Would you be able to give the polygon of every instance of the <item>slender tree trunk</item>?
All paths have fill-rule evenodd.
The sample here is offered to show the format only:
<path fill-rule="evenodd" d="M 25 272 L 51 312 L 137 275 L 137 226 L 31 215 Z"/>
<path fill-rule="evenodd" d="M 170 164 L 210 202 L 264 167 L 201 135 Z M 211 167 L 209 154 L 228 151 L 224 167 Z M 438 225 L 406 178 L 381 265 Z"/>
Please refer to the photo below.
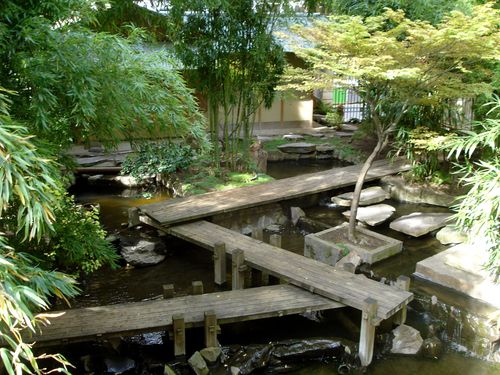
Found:
<path fill-rule="evenodd" d="M 374 160 L 387 143 L 388 135 L 386 134 L 378 136 L 378 140 L 376 145 L 372 152 L 366 160 L 363 165 L 360 172 L 356 183 L 352 201 L 351 202 L 350 216 L 348 230 L 348 238 L 350 242 L 357 243 L 356 232 L 356 218 L 359 205 L 360 197 L 364 182 L 367 174 Z"/>

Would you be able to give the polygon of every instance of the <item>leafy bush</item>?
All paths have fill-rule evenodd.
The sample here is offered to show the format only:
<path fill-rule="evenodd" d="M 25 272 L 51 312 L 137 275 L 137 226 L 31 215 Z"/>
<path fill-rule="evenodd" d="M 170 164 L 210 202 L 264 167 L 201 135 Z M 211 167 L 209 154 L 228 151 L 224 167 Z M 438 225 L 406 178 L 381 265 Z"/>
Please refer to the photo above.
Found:
<path fill-rule="evenodd" d="M 488 112 L 488 118 L 480 123 L 476 123 L 473 131 L 467 131 L 451 139 L 444 147 L 450 150 L 449 156 L 454 156 L 457 160 L 457 173 L 463 176 L 462 181 L 465 185 L 470 187 L 468 194 L 463 197 L 461 203 L 455 207 L 458 211 L 455 217 L 460 228 L 469 233 L 471 239 L 478 242 L 489 251 L 489 260 L 486 266 L 498 282 L 500 275 L 500 144 L 500 100 L 497 96 L 489 105 L 494 107 Z"/>
<path fill-rule="evenodd" d="M 137 153 L 126 158 L 122 166 L 122 174 L 129 174 L 138 179 L 153 177 L 159 174 L 164 175 L 172 174 L 178 171 L 187 169 L 193 162 L 195 154 L 194 150 L 189 145 L 182 145 L 166 141 L 159 143 L 145 143 L 140 146 Z"/>
<path fill-rule="evenodd" d="M 446 159 L 446 152 L 442 147 L 454 134 L 452 133 L 446 134 L 432 130 L 424 126 L 419 126 L 410 130 L 402 126 L 397 132 L 395 145 L 396 151 L 396 155 L 404 155 L 412 162 L 412 169 L 410 173 L 411 179 L 436 183 L 442 183 L 449 182 L 450 177 L 449 168 L 449 164 Z"/>
<path fill-rule="evenodd" d="M 118 258 L 116 251 L 110 242 L 106 240 L 106 233 L 102 228 L 99 222 L 99 212 L 98 208 L 94 207 L 87 208 L 75 203 L 73 197 L 65 193 L 59 195 L 58 205 L 54 212 L 56 217 L 54 224 L 54 232 L 46 243 L 46 255 L 57 264 L 72 273 L 78 272 L 89 273 L 94 271 L 105 265 L 109 265 L 114 266 Z"/>

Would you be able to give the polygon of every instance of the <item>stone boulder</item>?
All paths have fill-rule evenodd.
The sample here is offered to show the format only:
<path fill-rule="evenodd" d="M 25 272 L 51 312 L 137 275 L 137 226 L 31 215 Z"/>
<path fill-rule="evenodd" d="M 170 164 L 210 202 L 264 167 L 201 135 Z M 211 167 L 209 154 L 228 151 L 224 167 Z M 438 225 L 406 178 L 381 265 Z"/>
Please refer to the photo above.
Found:
<path fill-rule="evenodd" d="M 443 344 L 440 339 L 434 336 L 432 337 L 427 339 L 423 341 L 422 350 L 422 354 L 425 358 L 438 359 L 440 358 L 443 352 Z"/>
<path fill-rule="evenodd" d="M 284 134 L 282 138 L 287 140 L 294 141 L 303 141 L 305 139 L 303 135 L 295 134 L 286 134 L 285 136 Z"/>
<path fill-rule="evenodd" d="M 208 347 L 201 350 L 200 351 L 201 356 L 205 359 L 206 362 L 211 363 L 215 363 L 221 355 L 222 351 L 220 347 Z"/>
<path fill-rule="evenodd" d="M 200 352 L 196 351 L 188 360 L 188 362 L 190 366 L 196 374 L 197 375 L 208 375 L 210 372 L 204 359 L 200 353 Z"/>
<path fill-rule="evenodd" d="M 397 231 L 410 235 L 414 237 L 419 237 L 445 226 L 451 215 L 450 213 L 432 213 L 417 212 L 403 216 L 390 223 L 390 228 Z"/>
<path fill-rule="evenodd" d="M 133 266 L 140 267 L 155 265 L 161 262 L 165 259 L 166 248 L 164 243 L 160 239 L 152 238 L 135 238 L 125 237 L 121 239 L 121 254 L 127 263 Z"/>
<path fill-rule="evenodd" d="M 293 224 L 293 225 L 297 225 L 298 221 L 302 218 L 306 216 L 305 212 L 299 207 L 292 207 L 290 208 L 291 220 Z"/>
<path fill-rule="evenodd" d="M 392 331 L 394 337 L 391 350 L 391 353 L 396 354 L 402 354 L 413 355 L 417 354 L 420 350 L 424 341 L 421 336 L 419 331 L 409 326 L 405 325 L 400 325 Z"/>
<path fill-rule="evenodd" d="M 466 242 L 468 238 L 466 234 L 463 233 L 458 230 L 452 225 L 447 225 L 436 233 L 436 238 L 440 243 L 444 245 L 451 244 L 457 244 L 461 243 Z"/>
<path fill-rule="evenodd" d="M 316 145 L 311 143 L 301 142 L 296 142 L 294 143 L 290 143 L 278 146 L 278 149 L 283 152 L 286 153 L 304 154 L 308 154 L 312 153 L 316 151 Z"/>
<path fill-rule="evenodd" d="M 366 206 L 371 205 L 382 202 L 390 197 L 388 193 L 380 187 L 374 186 L 362 190 L 359 203 L 360 206 Z M 353 196 L 353 192 L 349 192 L 331 198 L 332 202 L 340 206 L 346 207 L 350 207 Z"/>
<path fill-rule="evenodd" d="M 389 205 L 385 204 L 377 204 L 372 206 L 364 207 L 359 207 L 357 214 L 357 220 L 371 226 L 375 226 L 384 222 L 392 216 L 396 210 L 395 208 Z M 350 211 L 344 211 L 343 215 L 350 219 Z"/>

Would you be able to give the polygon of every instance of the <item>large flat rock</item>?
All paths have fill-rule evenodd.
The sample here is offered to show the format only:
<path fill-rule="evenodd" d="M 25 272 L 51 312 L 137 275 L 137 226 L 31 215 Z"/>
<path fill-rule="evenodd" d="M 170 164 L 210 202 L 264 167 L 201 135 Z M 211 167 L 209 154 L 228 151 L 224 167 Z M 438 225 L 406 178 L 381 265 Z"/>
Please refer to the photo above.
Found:
<path fill-rule="evenodd" d="M 311 143 L 301 142 L 293 142 L 295 143 L 290 143 L 278 146 L 277 148 L 281 151 L 285 153 L 307 154 L 312 153 L 316 151 L 316 145 Z"/>
<path fill-rule="evenodd" d="M 359 207 L 358 210 L 356 219 L 368 225 L 373 226 L 380 224 L 384 222 L 390 218 L 395 212 L 395 208 L 389 205 L 385 204 L 377 204 L 372 206 L 364 207 Z M 346 211 L 342 214 L 348 218 L 350 217 L 350 211 Z"/>
<path fill-rule="evenodd" d="M 389 193 L 388 193 L 380 187 L 374 186 L 362 190 L 361 192 L 359 206 L 366 206 L 371 205 L 382 202 L 390 197 Z M 353 198 L 353 192 L 348 192 L 331 198 L 332 202 L 340 206 L 349 207 Z"/>
<path fill-rule="evenodd" d="M 410 235 L 414 237 L 419 237 L 445 226 L 451 214 L 449 213 L 430 213 L 417 212 L 403 216 L 390 223 L 390 228 L 397 231 Z"/>
<path fill-rule="evenodd" d="M 483 301 L 500 309 L 500 285 L 493 282 L 483 267 L 488 257 L 487 251 L 481 250 L 481 246 L 466 244 L 460 244 L 431 257 L 418 262 L 416 266 L 415 276 L 426 279 L 437 284 L 459 291 L 469 296 Z"/>

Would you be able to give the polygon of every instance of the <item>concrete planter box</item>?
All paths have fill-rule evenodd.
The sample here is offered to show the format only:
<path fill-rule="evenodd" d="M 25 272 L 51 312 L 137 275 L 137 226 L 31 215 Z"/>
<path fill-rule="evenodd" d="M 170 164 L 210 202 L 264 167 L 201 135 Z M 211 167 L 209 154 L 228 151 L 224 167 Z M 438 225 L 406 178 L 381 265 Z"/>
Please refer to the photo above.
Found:
<path fill-rule="evenodd" d="M 347 243 L 340 243 L 335 240 L 339 231 L 347 231 L 348 223 L 343 224 L 317 233 L 310 234 L 305 236 L 304 256 L 314 259 L 333 266 L 339 261 L 345 248 L 356 251 L 361 258 L 363 262 L 371 264 L 392 256 L 402 251 L 402 241 L 397 240 L 374 232 L 367 229 L 358 227 L 357 229 L 362 236 L 371 237 L 377 243 L 374 247 L 366 248 L 361 245 L 355 245 Z"/>

